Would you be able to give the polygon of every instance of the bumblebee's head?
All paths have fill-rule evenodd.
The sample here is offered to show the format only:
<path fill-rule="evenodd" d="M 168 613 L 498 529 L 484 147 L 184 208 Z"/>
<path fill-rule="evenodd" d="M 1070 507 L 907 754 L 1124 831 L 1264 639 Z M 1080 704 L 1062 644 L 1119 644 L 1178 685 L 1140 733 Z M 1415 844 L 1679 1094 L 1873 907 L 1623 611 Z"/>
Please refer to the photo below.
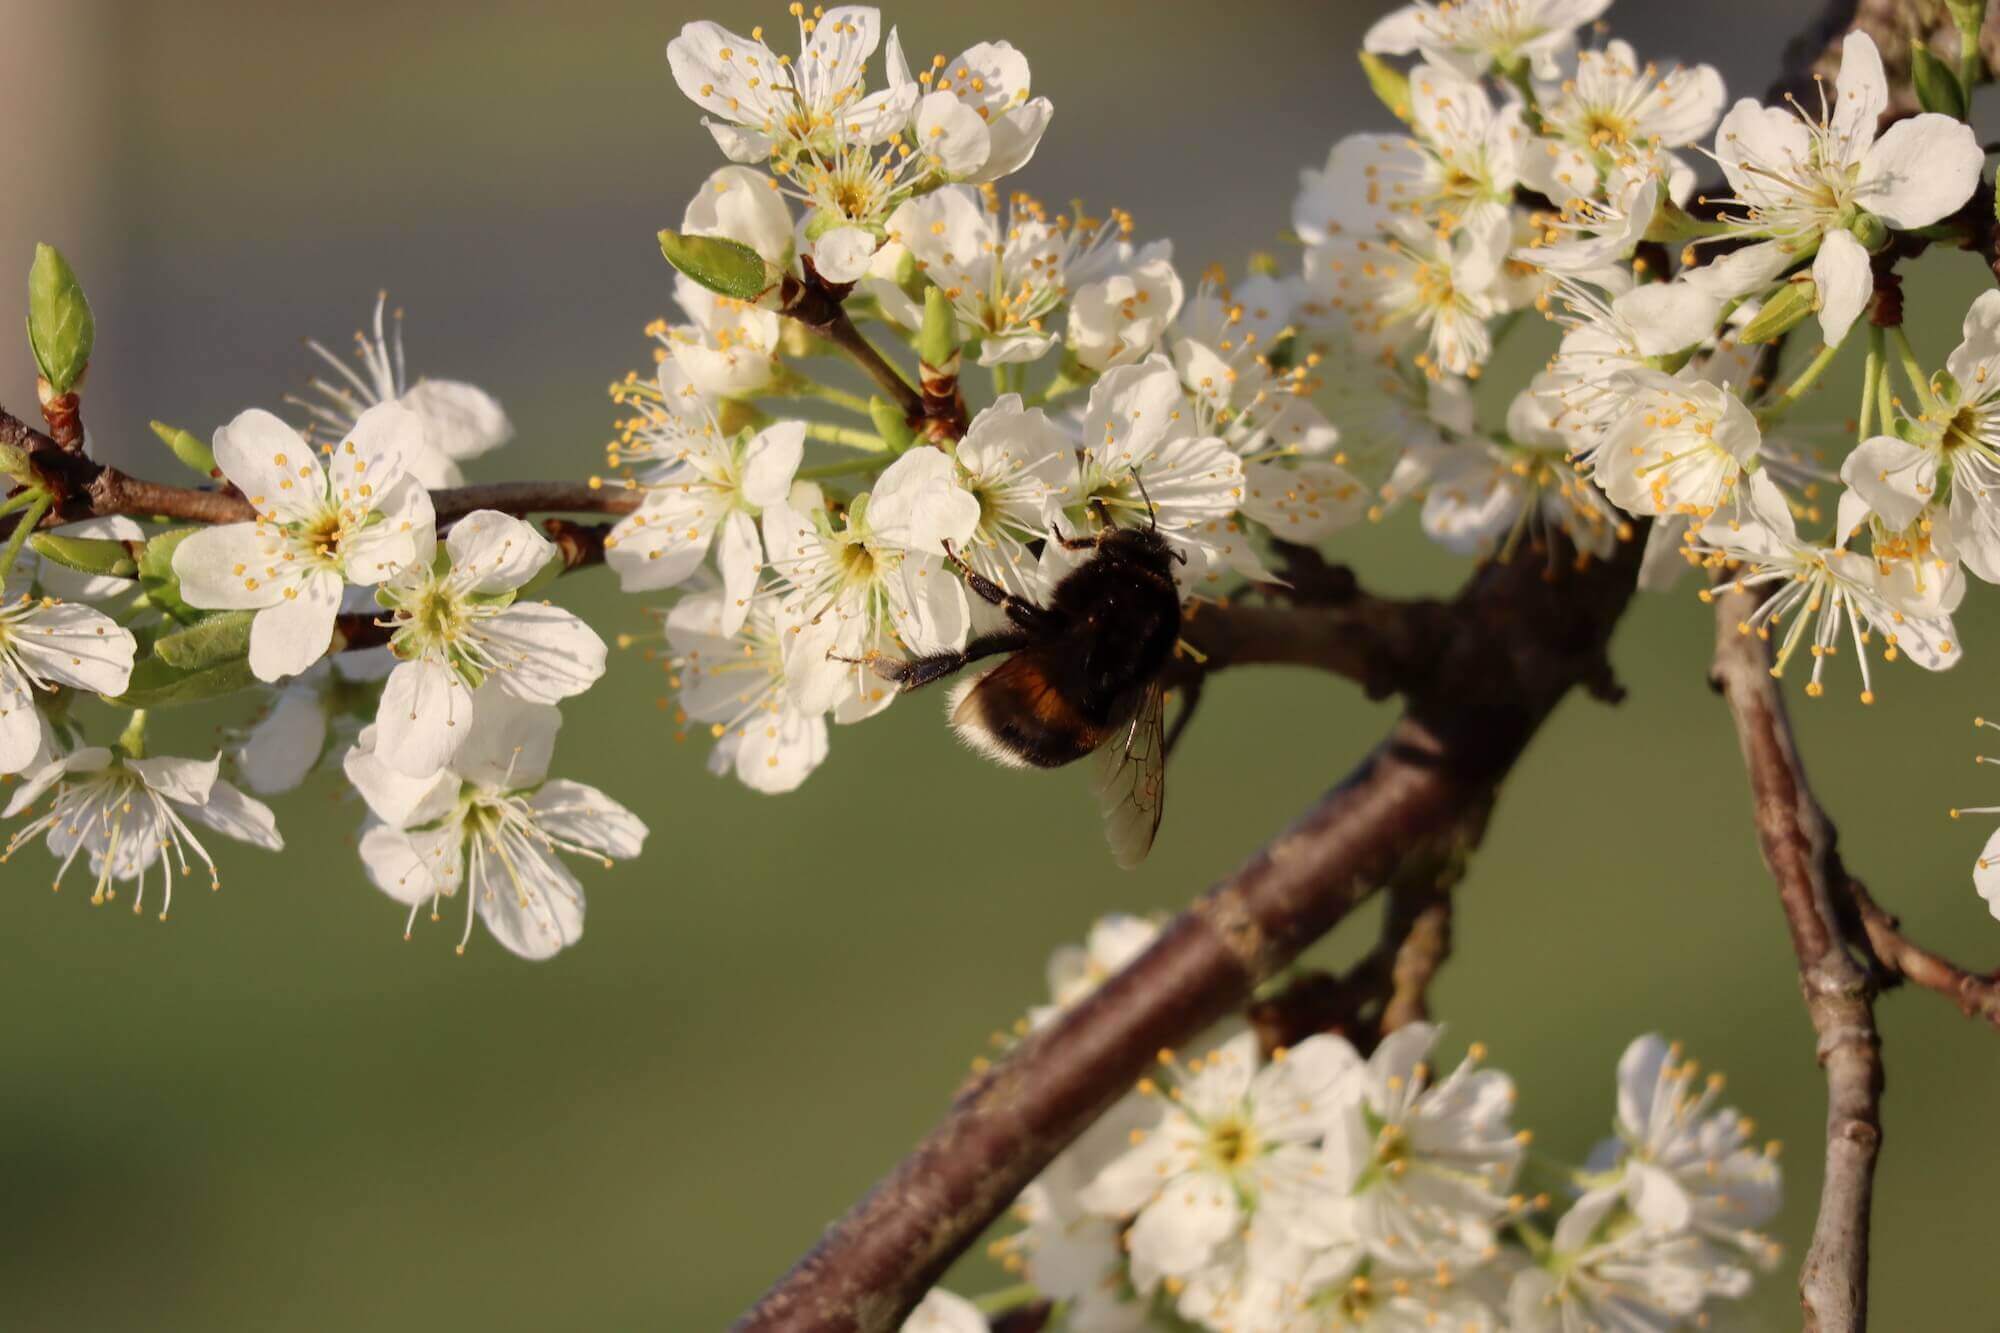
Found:
<path fill-rule="evenodd" d="M 1186 554 L 1169 544 L 1163 535 L 1155 528 L 1113 528 L 1104 529 L 1099 535 L 1097 548 L 1100 555 L 1107 555 L 1151 568 L 1163 574 L 1170 574 L 1172 563 L 1187 564 Z"/>

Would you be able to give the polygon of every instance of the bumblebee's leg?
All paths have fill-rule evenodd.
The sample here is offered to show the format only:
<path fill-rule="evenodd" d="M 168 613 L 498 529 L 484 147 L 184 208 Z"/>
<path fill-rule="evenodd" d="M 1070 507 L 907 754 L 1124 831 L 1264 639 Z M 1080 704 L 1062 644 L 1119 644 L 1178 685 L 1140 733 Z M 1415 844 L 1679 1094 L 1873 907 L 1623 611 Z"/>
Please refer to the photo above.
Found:
<path fill-rule="evenodd" d="M 1194 675 L 1178 687 L 1181 695 L 1181 704 L 1174 720 L 1164 739 L 1163 758 L 1169 758 L 1189 725 L 1201 700 L 1204 676 Z"/>
<path fill-rule="evenodd" d="M 1051 530 L 1053 538 L 1062 549 L 1069 551 L 1095 550 L 1100 542 L 1097 535 L 1086 538 L 1073 538 L 1066 535 L 1058 528 L 1052 526 Z"/>
<path fill-rule="evenodd" d="M 967 586 L 983 600 L 1002 609 L 1010 621 L 1025 630 L 1037 630 L 1047 622 L 1047 610 L 1032 602 L 1014 595 L 975 571 L 948 542 L 945 547 L 947 558 L 960 573 Z"/>
<path fill-rule="evenodd" d="M 1024 630 L 1003 630 L 973 638 L 964 649 L 908 659 L 874 657 L 869 664 L 878 676 L 894 683 L 904 692 L 919 688 L 956 672 L 974 661 L 1018 650 L 1030 642 L 1030 636 Z"/>

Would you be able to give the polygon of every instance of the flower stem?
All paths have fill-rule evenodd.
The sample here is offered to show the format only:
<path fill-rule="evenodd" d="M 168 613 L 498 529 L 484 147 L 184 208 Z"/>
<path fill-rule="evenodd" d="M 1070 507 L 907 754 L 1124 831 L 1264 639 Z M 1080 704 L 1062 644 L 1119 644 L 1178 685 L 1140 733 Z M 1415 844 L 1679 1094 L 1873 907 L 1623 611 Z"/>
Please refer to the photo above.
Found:
<path fill-rule="evenodd" d="M 858 475 L 872 475 L 886 468 L 893 458 L 885 452 L 863 457 L 853 458 L 799 469 L 794 476 L 799 480 L 819 480 Z"/>
<path fill-rule="evenodd" d="M 1905 328 L 1900 324 L 1889 329 L 1889 335 L 1893 339 L 1900 367 L 1917 394 L 1925 412 L 1934 411 L 1939 405 L 1931 389 L 1928 377 L 1923 373 L 1921 365 L 1916 357 Z"/>
<path fill-rule="evenodd" d="M 845 390 L 801 377 L 796 377 L 785 385 L 779 392 L 790 396 L 812 398 L 827 402 L 866 417 L 869 413 L 868 402 L 861 396 Z"/>
<path fill-rule="evenodd" d="M 1758 414 L 1760 425 L 1768 425 L 1780 419 L 1812 389 L 1836 357 L 1839 349 L 1837 345 L 1822 345 L 1821 349 L 1775 401 Z"/>
<path fill-rule="evenodd" d="M 1871 326 L 1869 344 L 1864 372 L 1861 407 L 1857 427 L 1857 443 L 1866 441 L 1870 436 L 1876 416 L 1885 341 L 1883 328 Z M 1888 404 L 1881 403 L 1880 411 L 1885 427 L 1887 423 Z"/>
<path fill-rule="evenodd" d="M 25 507 L 27 512 L 17 522 L 4 547 L 0 549 L 0 581 L 4 581 L 11 573 L 28 538 L 37 528 L 41 520 L 53 505 L 53 499 L 46 491 L 35 490 L 24 493 L 31 497 Z"/>
<path fill-rule="evenodd" d="M 986 1293 L 976 1298 L 972 1303 L 981 1313 L 989 1316 L 1003 1312 L 1016 1306 L 1031 1303 L 1042 1298 L 1041 1290 L 1031 1283 L 1021 1283 L 1013 1286 Z"/>
<path fill-rule="evenodd" d="M 854 428 L 819 422 L 808 422 L 806 426 L 806 433 L 809 438 L 875 453 L 887 453 L 888 443 L 875 433 Z"/>

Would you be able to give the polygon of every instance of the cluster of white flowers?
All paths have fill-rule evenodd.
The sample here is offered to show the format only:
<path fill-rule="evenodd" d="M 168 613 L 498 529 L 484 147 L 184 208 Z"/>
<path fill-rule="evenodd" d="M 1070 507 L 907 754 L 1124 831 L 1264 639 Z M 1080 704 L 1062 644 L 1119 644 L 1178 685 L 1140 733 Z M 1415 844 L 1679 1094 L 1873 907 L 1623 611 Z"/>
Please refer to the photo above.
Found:
<path fill-rule="evenodd" d="M 1609 0 L 1459 0 L 1406 6 L 1370 29 L 1363 60 L 1401 130 L 1346 136 L 1302 179 L 1291 216 L 1300 260 L 1184 280 L 1165 241 L 1141 242 L 1122 211 L 1056 213 L 1011 185 L 1053 120 L 1022 53 L 997 40 L 913 66 L 875 8 L 793 6 L 797 51 L 697 21 L 667 45 L 668 68 L 725 155 L 663 238 L 682 319 L 652 325 L 654 367 L 613 386 L 623 415 L 598 486 L 632 506 L 604 540 L 605 560 L 628 593 L 667 594 L 652 652 L 678 694 L 677 720 L 710 729 L 712 769 L 767 794 L 795 789 L 828 757 L 832 727 L 876 715 L 895 699 L 881 660 L 994 650 L 998 594 L 1043 603 L 1079 559 L 1076 539 L 1110 527 L 1155 527 L 1172 549 L 1183 598 L 1219 597 L 1261 581 L 1272 542 L 1314 543 L 1408 503 L 1432 540 L 1470 556 L 1565 550 L 1588 562 L 1643 540 L 1642 584 L 1664 588 L 1687 566 L 1768 595 L 1741 628 L 1774 640 L 1780 672 L 1805 651 L 1816 696 L 1829 659 L 1851 650 L 1872 700 L 1871 652 L 1941 670 L 1961 655 L 1951 617 L 1971 577 L 2000 581 L 2000 293 L 1977 298 L 1946 366 L 1927 372 L 1876 287 L 1904 251 L 1947 234 L 1978 183 L 1984 155 L 1963 119 L 1926 111 L 1877 130 L 1889 94 L 1877 48 L 1858 32 L 1816 105 L 1730 104 L 1713 68 L 1653 64 L 1620 40 L 1580 36 Z M 520 718 L 585 692 L 606 669 L 604 640 L 537 594 L 560 569 L 555 546 L 517 516 L 440 507 L 431 494 L 512 434 L 505 412 L 477 387 L 408 375 L 401 326 L 379 300 L 353 366 L 322 347 L 299 427 L 258 409 L 175 451 L 241 494 L 253 520 L 162 534 L 119 520 L 0 556 L 0 773 L 59 803 L 145 770 L 143 714 L 114 758 L 93 769 L 71 692 L 145 710 L 261 688 L 269 708 L 223 755 L 229 773 L 262 797 L 344 768 L 373 812 L 363 857 L 375 882 L 404 902 L 453 894 L 458 880 L 389 835 L 461 830 L 476 901 L 512 896 L 541 941 L 494 926 L 521 953 L 575 937 L 553 879 L 498 848 L 519 828 L 537 846 L 626 855 L 626 812 L 592 792 L 600 827 L 560 831 L 537 819 L 545 765 L 531 756 L 492 772 L 493 735 L 553 732 Z M 87 843 L 102 886 L 141 876 L 174 838 L 135 850 L 117 818 L 28 822 L 9 847 L 44 834 L 65 867 Z M 1841 451 L 1786 419 L 1849 339 L 1869 344 L 1852 445 Z M 1546 365 L 1481 419 L 1474 390 L 1502 341 L 1547 325 L 1558 326 Z M 876 384 L 916 351 L 923 391 L 877 398 L 829 356 L 877 346 Z M 1786 379 L 1760 350 L 1797 326 L 1824 340 Z M 1727 186 L 1695 197 L 1711 163 Z"/>
<path fill-rule="evenodd" d="M 1433 1064 L 1442 1030 L 1421 1022 L 1389 1034 L 1365 1056 L 1341 1036 L 1321 1035 L 1264 1054 L 1257 1033 L 1233 1022 L 1204 1038 L 1202 1053 L 1183 1062 L 1172 1056 L 1048 1168 L 1015 1204 L 1023 1228 L 993 1245 L 995 1257 L 1059 1312 L 1054 1327 L 1074 1333 L 1134 1333 L 1192 1325 L 1225 1333 L 1422 1333 L 1434 1329 L 1563 1333 L 1592 1328 L 1664 1331 L 1706 1326 L 1707 1312 L 1748 1292 L 1753 1268 L 1775 1264 L 1778 1247 L 1756 1229 L 1777 1214 L 1781 1181 L 1774 1148 L 1754 1145 L 1752 1122 L 1718 1103 L 1723 1084 L 1657 1035 L 1634 1040 L 1618 1062 L 1613 1133 L 1574 1171 L 1526 1164 L 1529 1135 L 1512 1127 L 1515 1088 L 1476 1045 L 1448 1071 Z M 1031 1017 L 1045 1023 L 1148 944 L 1158 928 L 1130 917 L 1100 921 L 1085 948 L 1060 950 L 1050 966 L 1052 1004 Z M 939 1289 L 904 1328 L 972 1333 L 986 1326 L 973 1303 Z M 1521 1180 L 1531 1172 L 1562 1197 L 1523 1194 Z"/>
<path fill-rule="evenodd" d="M 512 430 L 497 402 L 469 384 L 407 378 L 400 324 L 388 335 L 378 301 L 373 336 L 358 335 L 360 372 L 311 343 L 339 378 L 314 380 L 303 430 L 262 409 L 247 410 L 214 433 L 212 470 L 250 505 L 253 521 L 156 533 L 128 520 L 98 520 L 61 529 L 43 557 L 18 549 L 0 613 L 0 778 L 19 777 L 4 814 L 24 818 L 0 854 L 4 861 L 39 839 L 57 859 L 56 886 L 86 856 L 99 904 L 130 882 L 136 912 L 158 867 L 161 917 L 195 860 L 220 884 L 197 826 L 272 852 L 284 848 L 273 811 L 222 774 L 267 797 L 298 788 L 332 750 L 370 811 L 360 842 L 363 871 L 388 895 L 413 905 L 453 896 L 468 884 L 467 931 L 475 911 L 509 950 L 529 958 L 548 957 L 581 933 L 583 891 L 553 853 L 564 850 L 609 862 L 638 854 L 645 827 L 598 790 L 547 776 L 561 700 L 583 692 L 605 672 L 606 644 L 571 612 L 525 597 L 558 559 L 556 547 L 516 516 L 478 510 L 440 528 L 429 487 L 462 481 L 458 465 L 505 442 Z M 261 690 L 267 705 L 239 743 L 205 760 L 147 756 L 148 710 L 242 691 Z M 115 749 L 92 744 L 66 690 L 98 695 L 130 710 Z M 98 574 L 79 572 L 136 548 L 139 556 Z M 386 647 L 347 652 L 348 639 L 372 634 Z"/>

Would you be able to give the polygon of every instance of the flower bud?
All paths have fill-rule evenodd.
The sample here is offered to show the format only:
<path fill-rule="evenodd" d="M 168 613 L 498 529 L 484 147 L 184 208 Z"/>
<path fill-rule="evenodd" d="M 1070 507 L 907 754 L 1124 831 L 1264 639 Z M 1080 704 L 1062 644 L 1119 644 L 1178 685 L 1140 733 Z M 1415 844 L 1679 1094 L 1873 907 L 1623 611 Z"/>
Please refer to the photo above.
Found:
<path fill-rule="evenodd" d="M 1882 219 L 1865 211 L 1855 218 L 1848 228 L 1863 247 L 1872 253 L 1879 251 L 1889 241 L 1889 228 Z"/>
<path fill-rule="evenodd" d="M 61 254 L 51 246 L 38 243 L 29 276 L 28 336 L 38 370 L 55 398 L 70 392 L 85 374 L 94 343 L 94 323 L 90 307 L 79 281 Z"/>
<path fill-rule="evenodd" d="M 221 476 L 213 454 L 209 446 L 191 433 L 156 420 L 149 423 L 154 434 L 164 443 L 180 462 L 199 475 L 212 478 Z"/>
<path fill-rule="evenodd" d="M 956 311 L 943 291 L 934 285 L 926 289 L 924 314 L 919 343 L 919 357 L 924 366 L 942 371 L 949 366 L 955 368 L 959 349 Z"/>
<path fill-rule="evenodd" d="M 1785 284 L 1778 292 L 1766 301 L 1757 315 L 1738 333 L 1738 342 L 1748 345 L 1772 342 L 1814 314 L 1818 304 L 1817 285 L 1809 278 L 1801 278 Z"/>

